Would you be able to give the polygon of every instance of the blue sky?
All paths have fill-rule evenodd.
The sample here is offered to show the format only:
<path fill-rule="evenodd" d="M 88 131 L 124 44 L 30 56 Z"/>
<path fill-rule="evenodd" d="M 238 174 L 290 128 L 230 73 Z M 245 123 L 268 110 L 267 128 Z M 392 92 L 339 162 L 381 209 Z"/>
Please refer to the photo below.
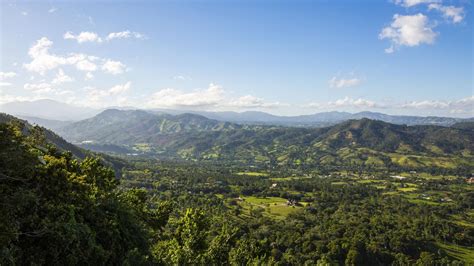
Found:
<path fill-rule="evenodd" d="M 1 2 L 0 103 L 48 98 L 79 105 L 95 107 L 120 106 L 206 110 L 260 110 L 277 114 L 293 115 L 335 110 L 353 112 L 367 110 L 398 114 L 474 116 L 472 3 L 468 1 L 412 0 L 387 1 L 139 1 L 119 1 Z"/>

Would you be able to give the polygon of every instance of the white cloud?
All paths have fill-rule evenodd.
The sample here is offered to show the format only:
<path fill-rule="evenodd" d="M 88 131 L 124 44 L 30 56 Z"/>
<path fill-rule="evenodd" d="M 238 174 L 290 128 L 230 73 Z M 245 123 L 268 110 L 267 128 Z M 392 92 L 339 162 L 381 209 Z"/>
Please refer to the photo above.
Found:
<path fill-rule="evenodd" d="M 161 90 L 153 94 L 150 99 L 148 103 L 149 106 L 158 107 L 193 107 L 198 108 L 215 107 L 224 100 L 224 91 L 221 86 L 211 83 L 207 90 L 196 90 L 192 92 L 182 92 L 184 91 L 169 88 Z"/>
<path fill-rule="evenodd" d="M 48 11 L 48 13 L 53 13 L 57 11 L 58 9 L 54 7 L 51 7 Z"/>
<path fill-rule="evenodd" d="M 403 104 L 400 106 L 401 108 L 414 109 L 444 109 L 449 107 L 448 103 L 444 101 L 430 100 L 425 100 L 423 101 L 413 101 Z"/>
<path fill-rule="evenodd" d="M 420 4 L 424 4 L 437 3 L 441 2 L 441 0 L 395 0 L 395 3 L 402 6 L 407 7 L 412 7 Z"/>
<path fill-rule="evenodd" d="M 264 99 L 260 98 L 251 95 L 247 95 L 238 98 L 234 100 L 232 100 L 226 104 L 225 105 L 230 107 L 247 108 L 273 108 L 283 106 L 288 106 L 285 104 L 283 104 L 279 102 L 275 102 L 269 103 L 270 102 L 265 102 Z"/>
<path fill-rule="evenodd" d="M 345 88 L 357 86 L 361 84 L 361 79 L 357 78 L 338 78 L 335 76 L 331 78 L 328 83 L 331 88 Z"/>
<path fill-rule="evenodd" d="M 14 72 L 0 72 L 0 81 L 11 78 L 15 77 L 17 74 Z"/>
<path fill-rule="evenodd" d="M 177 80 L 184 80 L 182 81 L 187 80 L 193 80 L 189 77 L 188 77 L 181 75 L 177 75 L 172 77 L 174 78 L 172 79 Z"/>
<path fill-rule="evenodd" d="M 444 18 L 445 18 L 449 20 L 453 23 L 457 23 L 461 22 L 464 18 L 465 17 L 465 13 L 463 7 L 447 6 L 439 5 L 441 4 L 431 4 L 428 6 L 429 10 L 437 10 L 441 12 L 442 12 Z"/>
<path fill-rule="evenodd" d="M 13 85 L 11 84 L 13 83 L 5 82 L 0 81 L 0 87 L 5 87 Z"/>
<path fill-rule="evenodd" d="M 59 84 L 67 82 L 72 82 L 74 79 L 67 75 L 66 75 L 62 69 L 59 69 L 57 74 L 56 75 L 56 76 L 52 81 L 53 84 Z"/>
<path fill-rule="evenodd" d="M 91 42 L 95 42 L 99 43 L 103 42 L 103 40 L 97 33 L 93 32 L 80 32 L 80 33 L 76 35 L 69 31 L 67 31 L 63 36 L 64 39 L 70 39 L 75 40 L 79 43 Z M 124 31 L 118 32 L 112 32 L 108 34 L 105 38 L 106 41 L 110 41 L 116 39 L 127 39 L 131 38 L 140 39 L 146 39 L 146 36 L 144 34 L 137 32 L 132 32 L 128 30 Z"/>
<path fill-rule="evenodd" d="M 49 53 L 49 49 L 50 49 L 54 43 L 45 37 L 43 37 L 37 41 L 35 45 L 30 48 L 28 53 L 32 59 L 31 63 L 23 64 L 25 68 L 30 71 L 40 73 L 38 74 L 44 75 L 46 71 L 54 69 L 62 65 L 75 65 L 78 70 L 87 71 L 95 71 L 97 67 L 90 60 L 94 61 L 98 59 L 97 57 L 84 55 L 85 54 L 71 54 L 66 57 L 59 56 Z"/>
<path fill-rule="evenodd" d="M 126 93 L 131 87 L 131 82 L 127 82 L 127 83 L 114 86 L 108 89 L 99 89 L 92 87 L 88 87 L 84 88 L 87 92 L 87 99 L 78 103 L 85 106 L 98 107 L 104 107 L 114 105 L 120 105 L 120 106 L 128 104 L 128 98 L 122 94 Z"/>
<path fill-rule="evenodd" d="M 384 52 L 390 54 L 394 52 L 395 50 L 394 46 L 392 44 L 391 46 L 385 49 L 384 48 Z"/>
<path fill-rule="evenodd" d="M 356 99 L 348 97 L 344 97 L 346 98 L 339 99 L 335 101 L 331 101 L 324 103 L 311 103 L 307 105 L 307 107 L 319 109 L 326 109 L 349 108 L 356 108 L 360 109 L 371 108 L 381 108 L 384 106 L 383 105 L 375 103 L 374 101 L 369 100 L 360 98 Z"/>
<path fill-rule="evenodd" d="M 73 95 L 75 94 L 74 91 L 68 90 L 58 90 L 60 91 L 56 91 L 56 95 L 64 96 L 65 95 Z"/>
<path fill-rule="evenodd" d="M 38 83 L 25 83 L 23 87 L 25 90 L 29 91 L 35 95 L 39 95 L 51 97 L 61 97 L 56 100 L 64 101 L 64 98 L 62 97 L 75 94 L 75 92 L 70 90 L 65 90 L 54 86 L 65 82 L 72 81 L 72 79 L 66 75 L 60 70 L 57 75 L 55 79 L 50 83 L 42 81 Z"/>
<path fill-rule="evenodd" d="M 455 113 L 469 113 L 474 114 L 474 96 L 472 96 L 457 100 L 451 101 L 435 100 L 413 101 L 400 105 L 400 108 L 409 109 L 447 109 Z"/>
<path fill-rule="evenodd" d="M 373 101 L 361 98 L 356 99 L 349 97 L 345 97 L 334 101 L 324 102 L 325 103 L 318 102 L 314 102 L 306 105 L 306 107 L 325 110 L 335 110 L 356 109 L 365 109 L 380 108 L 384 108 L 385 105 L 377 103 Z"/>
<path fill-rule="evenodd" d="M 53 44 L 54 43 L 44 36 L 36 42 L 29 50 L 29 54 L 32 59 L 32 61 L 23 65 L 27 70 L 43 75 L 48 71 L 59 67 L 63 65 L 71 65 L 75 66 L 77 70 L 87 72 L 93 72 L 100 68 L 96 65 L 103 63 L 102 69 L 108 73 L 117 74 L 124 72 L 125 65 L 121 62 L 115 61 L 109 59 L 105 60 L 98 57 L 85 54 L 71 53 L 66 56 L 61 56 L 49 53 L 49 51 Z"/>
<path fill-rule="evenodd" d="M 97 65 L 90 61 L 86 59 L 82 60 L 81 60 L 76 63 L 76 68 L 81 71 L 92 72 L 97 70 Z"/>
<path fill-rule="evenodd" d="M 85 54 L 76 54 L 74 53 L 65 59 L 67 60 L 67 64 L 75 65 L 78 70 L 86 72 L 92 72 L 97 70 L 97 66 L 94 62 L 100 59 L 99 57 L 87 55 Z"/>
<path fill-rule="evenodd" d="M 325 102 L 315 102 L 305 105 L 305 107 L 321 110 L 353 110 L 355 109 L 360 110 L 383 109 L 388 110 L 386 109 L 394 110 L 397 112 L 403 111 L 404 112 L 408 111 L 411 114 L 421 115 L 426 114 L 434 115 L 432 114 L 445 115 L 453 114 L 460 115 L 467 115 L 474 116 L 474 96 L 470 96 L 465 98 L 457 100 L 429 100 L 413 101 L 402 103 L 398 102 L 376 102 L 368 99 L 347 97 L 333 101 Z"/>
<path fill-rule="evenodd" d="M 77 41 L 78 43 L 91 42 L 98 42 L 98 43 L 102 42 L 102 40 L 97 33 L 93 32 L 82 32 L 77 35 L 75 35 L 72 33 L 68 31 L 63 36 L 64 39 L 73 39 Z"/>
<path fill-rule="evenodd" d="M 94 76 L 91 72 L 87 72 L 84 79 L 87 80 L 85 81 L 91 80 L 95 77 Z"/>
<path fill-rule="evenodd" d="M 230 97 L 223 88 L 219 85 L 211 83 L 207 89 L 195 90 L 190 92 L 169 88 L 158 91 L 150 96 L 146 106 L 152 108 L 179 108 L 186 109 L 190 108 L 210 110 L 219 110 L 256 108 L 273 108 L 288 105 L 277 102 L 267 102 L 260 98 L 251 95 L 247 95 L 236 98 Z"/>
<path fill-rule="evenodd" d="M 28 12 L 24 11 L 23 11 L 20 13 L 24 16 L 27 16 L 28 14 Z"/>
<path fill-rule="evenodd" d="M 108 90 L 109 95 L 116 95 L 121 94 L 129 90 L 131 86 L 131 82 L 127 82 L 127 83 L 119 85 L 114 86 Z"/>
<path fill-rule="evenodd" d="M 390 26 L 384 28 L 379 35 L 379 39 L 388 39 L 392 42 L 391 47 L 384 50 L 388 53 L 392 53 L 396 47 L 403 46 L 413 47 L 424 43 L 429 44 L 433 44 L 438 34 L 432 30 L 433 26 L 429 24 L 428 17 L 420 13 L 419 14 L 403 16 L 396 13 L 393 17 L 393 21 Z"/>
<path fill-rule="evenodd" d="M 31 91 L 34 93 L 39 94 L 48 93 L 53 91 L 51 84 L 47 83 L 41 83 L 35 84 L 28 83 L 24 84 L 24 89 Z"/>
<path fill-rule="evenodd" d="M 37 72 L 43 75 L 47 71 L 55 68 L 66 63 L 67 60 L 65 58 L 50 54 L 49 50 L 54 43 L 47 38 L 43 37 L 37 41 L 35 45 L 30 48 L 28 53 L 33 60 L 29 63 L 23 65 L 26 69 L 33 72 Z"/>
<path fill-rule="evenodd" d="M 124 72 L 126 67 L 126 66 L 122 63 L 118 61 L 108 60 L 102 65 L 102 70 L 108 73 L 115 75 L 120 74 Z"/>
<path fill-rule="evenodd" d="M 0 104 L 8 103 L 11 102 L 26 101 L 30 101 L 37 100 L 41 98 L 43 98 L 38 95 L 34 95 L 26 97 L 24 96 L 16 96 L 5 94 L 0 91 Z"/>
<path fill-rule="evenodd" d="M 125 31 L 109 33 L 105 39 L 108 41 L 115 39 L 124 39 L 133 38 L 139 39 L 143 39 L 147 38 L 142 34 L 138 32 L 132 32 L 128 30 Z"/>

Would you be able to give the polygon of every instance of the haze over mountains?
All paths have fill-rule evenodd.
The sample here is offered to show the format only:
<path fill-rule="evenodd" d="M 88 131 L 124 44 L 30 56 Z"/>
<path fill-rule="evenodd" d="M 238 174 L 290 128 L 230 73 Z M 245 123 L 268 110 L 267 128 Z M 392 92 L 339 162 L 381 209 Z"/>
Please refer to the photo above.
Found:
<path fill-rule="evenodd" d="M 374 112 L 363 112 L 353 113 L 336 111 L 317 113 L 309 115 L 289 116 L 280 116 L 258 111 L 232 112 L 220 112 L 185 110 L 159 109 L 151 109 L 146 111 L 157 114 L 164 113 L 174 115 L 189 113 L 197 114 L 214 120 L 244 124 L 278 125 L 287 126 L 310 127 L 317 127 L 333 125 L 348 120 L 365 118 L 387 122 L 395 124 L 416 125 L 431 125 L 450 126 L 458 122 L 467 121 L 473 121 L 473 118 L 461 118 L 429 116 L 425 117 L 419 116 L 410 116 L 390 115 Z M 75 106 L 52 100 L 38 100 L 30 102 L 13 102 L 0 105 L 0 111 L 23 118 L 30 122 L 44 126 L 51 129 L 57 129 L 65 126 L 74 121 L 90 118 L 106 109 L 113 109 L 114 107 L 102 109 L 97 109 Z M 129 107 L 115 108 L 117 109 L 128 110 L 137 108 Z"/>
<path fill-rule="evenodd" d="M 87 118 L 96 114 L 101 111 L 85 107 L 80 107 L 56 101 L 48 99 L 43 99 L 41 100 L 33 101 L 11 102 L 0 105 L 0 112 L 2 112 L 17 116 L 35 117 L 44 119 L 65 121 L 72 120 L 79 120 Z"/>

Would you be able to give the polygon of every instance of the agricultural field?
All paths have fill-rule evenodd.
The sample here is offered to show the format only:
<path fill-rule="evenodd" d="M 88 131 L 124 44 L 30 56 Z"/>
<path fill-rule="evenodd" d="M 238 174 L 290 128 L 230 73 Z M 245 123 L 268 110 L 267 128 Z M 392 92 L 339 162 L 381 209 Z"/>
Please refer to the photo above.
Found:
<path fill-rule="evenodd" d="M 279 219 L 283 219 L 289 215 L 289 214 L 302 209 L 303 206 L 308 203 L 300 203 L 290 204 L 287 199 L 282 198 L 278 197 L 268 197 L 262 198 L 251 196 L 245 196 L 238 199 L 238 204 L 250 215 L 252 211 L 260 209 L 263 210 L 263 214 L 271 218 Z"/>

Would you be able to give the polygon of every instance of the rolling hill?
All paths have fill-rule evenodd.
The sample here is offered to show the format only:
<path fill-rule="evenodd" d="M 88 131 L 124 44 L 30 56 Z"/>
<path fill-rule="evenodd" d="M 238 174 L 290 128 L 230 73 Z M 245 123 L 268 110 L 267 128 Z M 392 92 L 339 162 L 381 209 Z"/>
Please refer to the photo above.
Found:
<path fill-rule="evenodd" d="M 182 114 L 178 115 L 156 114 L 140 111 L 107 110 L 95 117 L 68 125 L 58 132 L 68 140 L 77 143 L 84 143 L 88 148 L 100 151 L 122 153 L 132 153 L 169 158 L 178 158 L 190 160 L 229 161 L 247 164 L 276 165 L 296 165 L 307 166 L 359 164 L 380 166 L 397 165 L 405 167 L 438 167 L 442 168 L 473 167 L 474 141 L 474 132 L 470 129 L 435 126 L 414 126 L 398 125 L 370 119 L 350 120 L 333 126 L 321 128 L 311 128 L 268 126 L 246 126 L 213 120 L 195 114 Z"/>
<path fill-rule="evenodd" d="M 182 114 L 173 116 L 168 114 L 153 114 L 145 111 L 137 110 L 125 110 L 109 109 L 91 118 L 68 125 L 57 130 L 58 133 L 74 143 L 100 143 L 115 144 L 119 145 L 126 144 L 128 145 L 143 142 L 152 142 L 162 136 L 166 136 L 172 134 L 187 132 L 214 131 L 222 131 L 241 128 L 241 126 L 227 122 L 222 122 L 208 119 L 202 116 L 191 114 Z"/>
<path fill-rule="evenodd" d="M 122 160 L 118 158 L 113 157 L 106 154 L 100 154 L 93 153 L 85 149 L 70 143 L 60 136 L 52 131 L 43 127 L 39 127 L 39 128 L 44 136 L 44 138 L 47 143 L 52 145 L 62 152 L 66 152 L 67 151 L 72 153 L 72 155 L 81 160 L 89 156 L 96 156 L 101 157 L 102 161 L 107 165 L 111 167 L 115 170 L 117 176 L 119 176 L 121 169 L 126 163 Z M 23 134 L 27 136 L 32 134 L 34 126 L 26 121 L 10 115 L 2 113 L 0 113 L 0 123 L 20 123 L 23 127 Z"/>
<path fill-rule="evenodd" d="M 55 146 L 63 151 L 69 151 L 75 156 L 82 159 L 86 157 L 86 151 L 68 142 L 61 137 L 55 133 L 47 129 L 42 128 L 42 132 L 43 132 L 47 142 Z M 16 121 L 24 125 L 23 132 L 25 135 L 29 135 L 31 131 L 34 126 L 30 124 L 26 121 L 10 115 L 2 113 L 0 113 L 0 123 L 7 123 L 11 122 Z"/>

